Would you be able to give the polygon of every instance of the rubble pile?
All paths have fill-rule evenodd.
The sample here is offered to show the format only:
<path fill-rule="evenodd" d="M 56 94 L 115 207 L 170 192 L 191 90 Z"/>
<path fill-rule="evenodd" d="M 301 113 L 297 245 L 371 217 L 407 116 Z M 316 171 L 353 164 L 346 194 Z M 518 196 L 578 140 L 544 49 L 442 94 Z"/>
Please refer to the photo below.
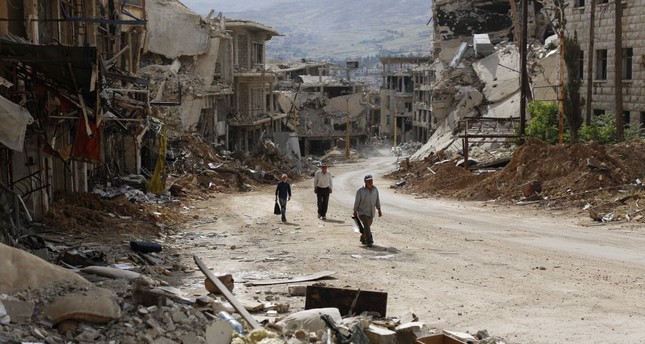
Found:
<path fill-rule="evenodd" d="M 145 203 L 135 202 L 127 198 L 125 194 L 120 193 L 111 198 L 102 198 L 99 194 L 71 192 L 59 192 L 54 196 L 55 200 L 43 222 L 49 228 L 75 234 L 104 236 L 108 234 L 128 233 L 132 235 L 149 235 L 160 232 L 161 227 L 184 222 L 190 218 L 181 212 L 177 207 L 154 203 Z"/>
<path fill-rule="evenodd" d="M 259 143 L 253 153 L 237 151 L 233 152 L 227 151 L 222 148 L 212 148 L 198 134 L 177 136 L 168 143 L 172 154 L 172 160 L 169 164 L 170 174 L 169 181 L 170 191 L 176 195 L 186 195 L 192 193 L 199 197 L 206 191 L 232 192 L 237 191 L 249 191 L 259 184 L 266 183 L 274 183 L 279 181 L 281 174 L 285 173 L 289 175 L 292 180 L 300 180 L 302 171 L 300 164 L 300 159 L 290 159 L 269 140 Z M 176 184 L 180 189 L 172 187 Z"/>
<path fill-rule="evenodd" d="M 566 145 L 550 145 L 539 140 L 531 139 L 519 148 L 513 155 L 511 160 L 503 169 L 489 173 L 478 173 L 467 171 L 462 167 L 456 166 L 457 158 L 446 160 L 446 156 L 441 152 L 430 156 L 420 161 L 406 162 L 399 171 L 393 173 L 389 176 L 402 181 L 396 184 L 407 192 L 421 193 L 467 200 L 527 201 L 544 202 L 561 205 L 580 206 L 590 211 L 591 217 L 600 221 L 623 219 L 630 220 L 642 220 L 641 211 L 637 201 L 642 193 L 642 181 L 645 169 L 645 141 L 639 140 L 604 146 L 595 143 Z"/>
<path fill-rule="evenodd" d="M 396 318 L 382 318 L 366 312 L 356 316 L 342 318 L 337 307 L 315 308 L 289 313 L 288 304 L 275 303 L 275 297 L 265 299 L 273 302 L 263 303 L 258 299 L 241 303 L 230 292 L 222 294 L 205 283 L 205 291 L 184 297 L 179 289 L 171 287 L 158 276 L 147 273 L 143 263 L 129 267 L 91 266 L 76 269 L 77 273 L 46 262 L 26 252 L 0 244 L 0 255 L 4 261 L 29 268 L 23 274 L 23 279 L 13 284 L 6 280 L 0 283 L 0 343 L 34 342 L 47 343 L 237 343 L 346 343 L 348 338 L 355 343 L 396 342 L 403 343 L 412 342 L 421 336 L 442 337 L 448 335 L 457 343 L 499 343 L 500 339 L 488 336 L 485 330 L 479 331 L 476 337 L 465 333 L 445 331 L 429 328 L 412 313 Z M 231 275 L 217 277 L 224 286 L 232 290 Z M 246 322 L 252 311 L 258 319 Z M 159 254 L 154 256 L 165 260 L 170 254 Z M 9 275 L 19 273 L 17 268 L 8 270 Z M 138 253 L 142 256 L 148 255 L 140 252 L 130 252 L 130 258 Z M 238 312 L 242 303 L 245 311 Z M 57 274 L 57 279 L 47 278 Z"/>

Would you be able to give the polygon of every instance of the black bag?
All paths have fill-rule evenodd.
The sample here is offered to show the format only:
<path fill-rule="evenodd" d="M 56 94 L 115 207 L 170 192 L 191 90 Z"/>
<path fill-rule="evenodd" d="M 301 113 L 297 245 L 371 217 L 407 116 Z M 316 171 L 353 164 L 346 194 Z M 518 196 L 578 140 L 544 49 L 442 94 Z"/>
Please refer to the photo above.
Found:
<path fill-rule="evenodd" d="M 274 213 L 275 215 L 279 215 L 281 214 L 281 210 L 280 206 L 277 201 L 276 201 L 274 205 Z"/>

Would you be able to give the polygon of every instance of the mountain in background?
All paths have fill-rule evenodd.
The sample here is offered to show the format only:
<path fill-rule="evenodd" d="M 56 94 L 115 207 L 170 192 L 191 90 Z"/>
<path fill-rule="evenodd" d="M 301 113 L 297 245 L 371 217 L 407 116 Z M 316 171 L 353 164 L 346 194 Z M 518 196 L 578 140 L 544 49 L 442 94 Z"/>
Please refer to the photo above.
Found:
<path fill-rule="evenodd" d="M 284 37 L 275 37 L 267 44 L 267 53 L 269 58 L 284 60 L 303 59 L 334 59 L 355 58 L 363 56 L 390 55 L 430 54 L 432 26 L 427 24 L 431 17 L 431 1 L 427 0 L 307 0 L 295 1 L 286 0 L 280 3 L 258 9 L 224 13 L 225 18 L 251 20 L 272 27 L 279 31 Z"/>

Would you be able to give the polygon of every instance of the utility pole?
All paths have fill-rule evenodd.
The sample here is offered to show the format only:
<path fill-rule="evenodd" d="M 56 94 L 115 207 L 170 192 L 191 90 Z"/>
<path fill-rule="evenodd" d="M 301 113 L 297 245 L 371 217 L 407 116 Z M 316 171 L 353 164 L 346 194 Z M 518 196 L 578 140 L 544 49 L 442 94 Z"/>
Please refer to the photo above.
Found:
<path fill-rule="evenodd" d="M 521 60 L 520 65 L 520 138 L 523 138 L 525 133 L 526 119 L 526 102 L 528 85 L 527 74 L 527 45 L 528 41 L 527 36 L 528 26 L 528 0 L 522 0 L 521 2 L 522 8 L 521 18 L 522 24 L 521 28 L 520 49 L 520 56 Z"/>
<path fill-rule="evenodd" d="M 614 74 L 615 92 L 616 132 L 616 139 L 619 143 L 624 140 L 624 120 L 623 115 L 622 82 L 622 65 L 623 61 L 622 46 L 622 17 L 623 11 L 622 4 L 622 0 L 615 0 L 615 76 Z"/>
<path fill-rule="evenodd" d="M 596 1 L 592 0 L 590 6 L 591 12 L 590 12 L 589 35 L 589 42 L 587 62 L 587 73 L 586 106 L 585 123 L 588 127 L 591 123 L 592 103 L 593 70 L 594 52 L 595 18 Z"/>
<path fill-rule="evenodd" d="M 350 123 L 349 102 L 351 95 L 346 99 L 346 137 L 345 154 L 347 159 L 351 158 L 350 157 L 350 128 L 351 130 Z"/>

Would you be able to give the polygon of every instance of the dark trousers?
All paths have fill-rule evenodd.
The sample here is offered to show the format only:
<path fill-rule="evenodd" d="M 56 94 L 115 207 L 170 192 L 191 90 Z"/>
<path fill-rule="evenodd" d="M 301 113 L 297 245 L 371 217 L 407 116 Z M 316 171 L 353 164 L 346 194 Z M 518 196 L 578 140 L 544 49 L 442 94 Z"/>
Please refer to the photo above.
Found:
<path fill-rule="evenodd" d="M 317 188 L 317 199 L 318 215 L 322 217 L 326 217 L 326 215 L 328 208 L 329 197 L 330 193 L 330 189 L 328 188 Z"/>
<path fill-rule="evenodd" d="M 363 226 L 363 231 L 361 237 L 361 243 L 367 244 L 368 245 L 372 245 L 373 243 L 373 239 L 371 231 L 371 225 L 373 221 L 373 218 L 369 216 L 365 215 L 359 215 L 359 218 Z"/>
<path fill-rule="evenodd" d="M 285 198 L 279 198 L 279 202 L 281 210 L 281 216 L 283 221 L 286 221 L 286 215 L 287 199 Z"/>

